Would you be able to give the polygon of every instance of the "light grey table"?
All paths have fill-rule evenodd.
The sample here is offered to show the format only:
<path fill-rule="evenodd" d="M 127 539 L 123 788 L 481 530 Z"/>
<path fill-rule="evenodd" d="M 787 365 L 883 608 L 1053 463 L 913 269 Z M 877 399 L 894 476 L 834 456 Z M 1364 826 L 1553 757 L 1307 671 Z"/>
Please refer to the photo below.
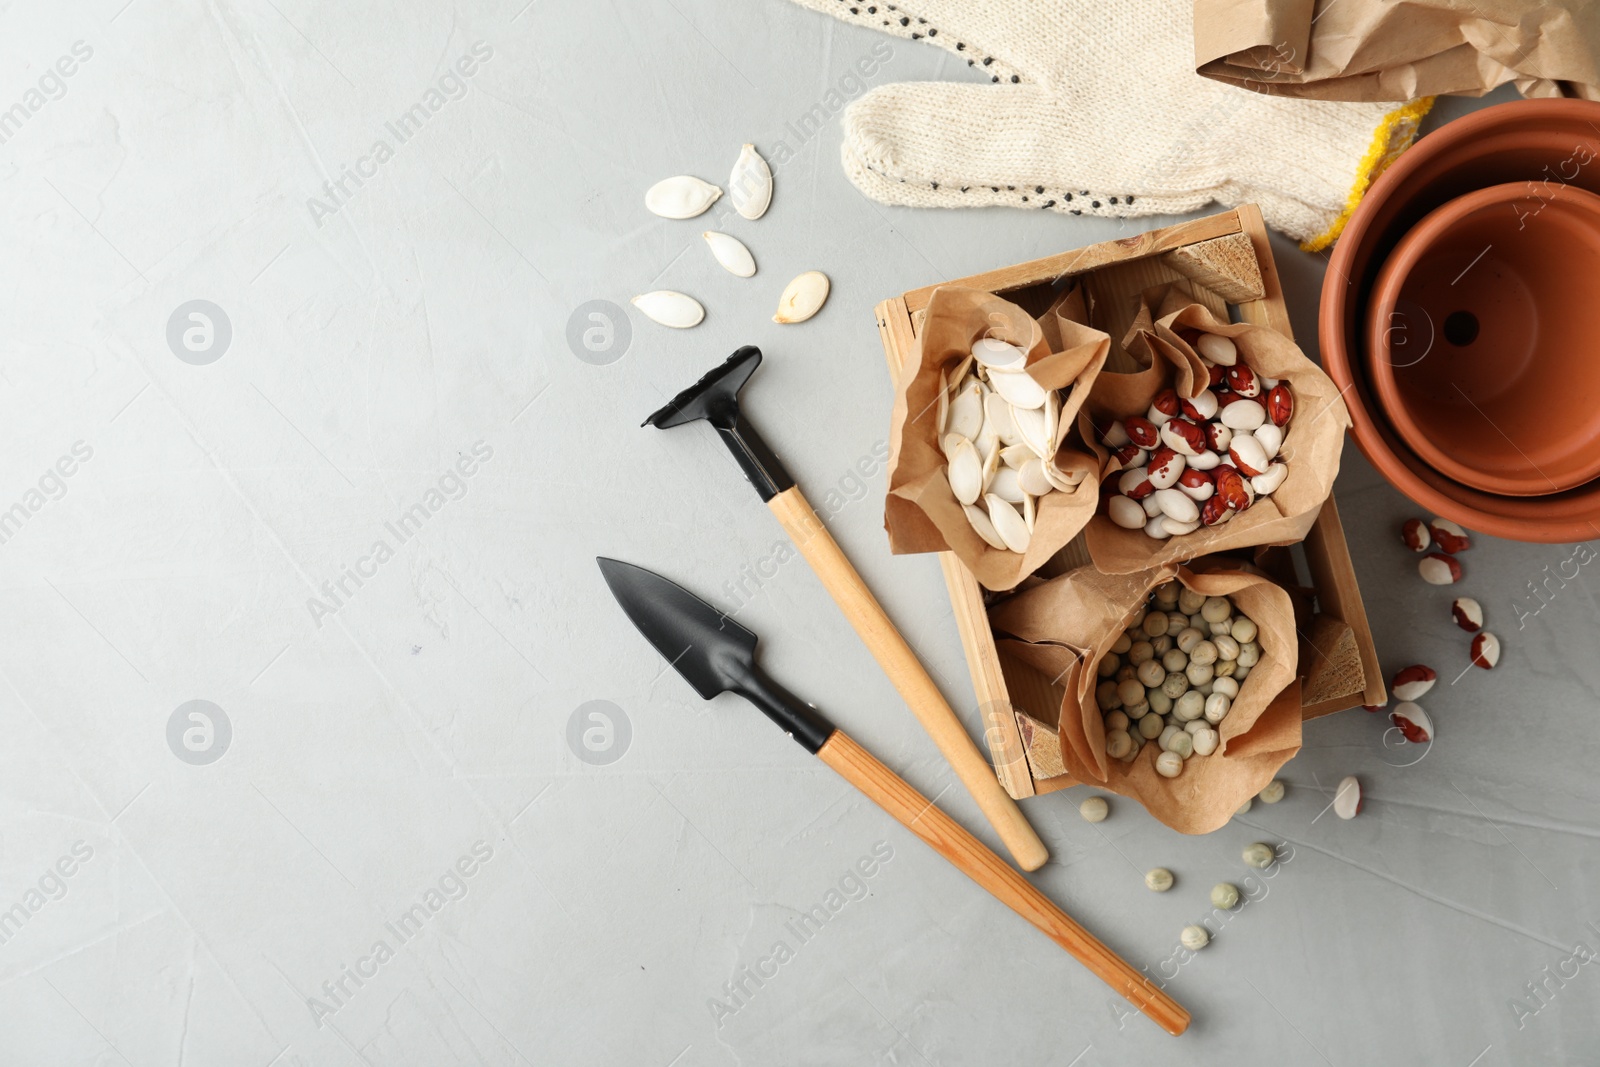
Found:
<path fill-rule="evenodd" d="M 1384 745 L 1384 722 L 1356 710 L 1309 725 L 1286 800 L 1201 839 L 1175 836 L 1124 801 L 1099 828 L 1079 820 L 1073 791 L 1025 805 L 1054 855 L 1037 882 L 1119 951 L 1160 974 L 1213 881 L 1242 877 L 1239 848 L 1256 838 L 1292 846 L 1272 879 L 1169 984 L 1196 1019 L 1181 1042 L 1122 1010 L 1105 988 L 732 698 L 703 705 L 641 642 L 605 594 L 591 560 L 603 552 L 656 566 L 719 601 L 767 638 L 766 663 L 991 843 L 973 806 L 823 593 L 707 431 L 641 432 L 641 417 L 743 342 L 768 352 L 748 402 L 850 554 L 975 727 L 969 684 L 935 560 L 887 555 L 880 518 L 889 385 L 870 310 L 885 294 L 1150 227 L 1029 212 L 919 213 L 869 204 L 840 174 L 837 117 L 812 133 L 801 122 L 880 39 L 781 3 L 263 0 L 94 0 L 0 11 L 5 336 L 0 500 L 6 635 L 0 658 L 0 1065 L 621 1064 L 1136 1064 L 1505 1064 L 1594 1062 L 1600 969 L 1571 961 L 1575 944 L 1596 945 L 1596 578 L 1584 567 L 1518 628 L 1516 607 L 1575 550 L 1478 539 L 1464 581 L 1506 643 L 1502 668 L 1461 678 L 1462 642 L 1393 535 L 1412 508 L 1348 450 L 1338 493 L 1385 662 L 1432 661 L 1446 676 L 1429 703 L 1439 735 L 1425 759 Z M 643 189 L 682 171 L 720 182 L 745 140 L 790 148 L 767 219 L 666 223 L 642 211 Z M 566 338 L 575 311 L 657 286 L 696 292 L 711 311 L 699 329 L 672 334 L 632 315 L 630 339 L 579 359 Z M 795 329 L 767 321 L 782 282 L 807 267 L 830 273 L 835 294 L 817 320 Z M 1301 339 L 1314 351 L 1314 306 L 1324 260 L 1276 248 Z M 894 42 L 873 81 L 970 75 L 941 51 Z M 748 282 L 719 273 L 699 243 L 708 222 L 746 238 L 762 269 Z M 1367 783 L 1367 811 L 1350 823 L 1324 813 L 1332 783 L 1352 772 Z M 1138 874 L 1160 863 L 1178 872 L 1173 893 L 1149 895 Z M 826 925 L 800 936 L 797 917 L 832 903 Z"/>

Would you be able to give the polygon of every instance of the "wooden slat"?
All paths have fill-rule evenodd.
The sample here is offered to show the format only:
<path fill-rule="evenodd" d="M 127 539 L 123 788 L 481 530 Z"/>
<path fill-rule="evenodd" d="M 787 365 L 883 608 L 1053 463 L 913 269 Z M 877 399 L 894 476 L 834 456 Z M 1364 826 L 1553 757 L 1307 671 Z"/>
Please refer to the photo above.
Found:
<path fill-rule="evenodd" d="M 1331 494 L 1304 542 L 1305 556 L 1317 594 L 1319 612 L 1327 613 L 1343 621 L 1352 631 L 1365 685 L 1358 698 L 1346 697 L 1342 701 L 1329 699 L 1306 711 L 1305 717 L 1310 718 L 1345 709 L 1355 704 L 1382 705 L 1387 701 L 1387 691 L 1366 611 L 1353 566 L 1335 498 Z"/>
<path fill-rule="evenodd" d="M 1351 697 L 1360 695 L 1364 689 L 1362 666 L 1353 629 L 1331 613 L 1323 612 L 1311 618 L 1308 630 L 1301 631 L 1299 665 L 1302 676 L 1302 710 L 1342 700 L 1347 707 Z"/>
<path fill-rule="evenodd" d="M 1035 794 L 1040 796 L 1081 784 L 1078 780 L 1067 774 L 1059 777 L 1039 780 L 1034 783 Z"/>
<path fill-rule="evenodd" d="M 1058 280 L 1112 263 L 1158 254 L 1180 246 L 1241 231 L 1240 219 L 1237 210 L 1083 248 L 948 282 L 941 282 L 905 293 L 903 297 L 908 313 L 915 314 L 925 308 L 934 290 L 945 284 L 977 288 L 996 293 Z"/>
<path fill-rule="evenodd" d="M 1016 714 L 1018 728 L 1027 753 L 1029 768 L 1035 778 L 1046 779 L 1064 776 L 1068 773 L 1063 763 L 1063 756 L 1057 727 L 1038 720 L 1019 710 Z"/>
<path fill-rule="evenodd" d="M 905 300 L 899 296 L 882 301 L 875 310 L 878 325 L 892 381 L 897 382 L 902 368 L 915 342 L 915 336 Z"/>
<path fill-rule="evenodd" d="M 1030 792 L 1036 790 L 1041 782 L 1052 777 L 1067 774 L 1061 762 L 1058 728 L 1065 691 L 1064 686 L 1034 666 L 1003 650 L 998 652 L 998 664 L 1011 709 L 1018 719 L 1012 725 L 1019 727 L 1015 732 L 1007 731 L 1006 738 L 1015 737 L 1027 753 L 1027 767 L 1031 774 Z M 1051 733 L 1031 741 L 1020 729 L 1020 720 L 1023 716 L 1049 729 Z M 1040 756 L 1046 746 L 1056 749 L 1053 760 Z M 1081 539 L 1075 539 L 1073 544 L 1081 549 Z M 1046 767 L 1052 765 L 1060 769 L 1046 772 Z M 1067 778 L 1064 784 L 1075 784 L 1075 779 Z"/>
<path fill-rule="evenodd" d="M 1261 272 L 1249 235 L 1237 233 L 1181 247 L 1163 254 L 1160 260 L 1188 278 L 1195 281 L 1226 301 L 1237 304 L 1261 299 L 1265 294 Z"/>
<path fill-rule="evenodd" d="M 1282 291 L 1281 282 L 1276 269 L 1268 232 L 1259 208 L 1250 203 L 1236 209 L 1243 230 L 1250 238 L 1258 261 L 1264 292 L 1260 299 L 1236 305 L 1244 321 L 1272 328 L 1293 340 L 1293 330 Z"/>
<path fill-rule="evenodd" d="M 1022 739 L 1016 725 L 1007 680 L 1003 672 L 979 583 L 954 553 L 944 552 L 939 557 L 972 680 L 976 700 L 984 722 L 985 738 L 996 773 L 1009 795 L 1017 800 L 1033 795 L 1032 780 Z"/>

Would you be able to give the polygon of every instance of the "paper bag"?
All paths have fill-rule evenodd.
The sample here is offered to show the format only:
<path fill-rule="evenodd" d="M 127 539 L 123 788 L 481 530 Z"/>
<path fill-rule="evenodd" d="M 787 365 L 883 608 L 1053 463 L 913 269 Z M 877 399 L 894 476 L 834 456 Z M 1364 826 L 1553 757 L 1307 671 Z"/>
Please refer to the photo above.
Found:
<path fill-rule="evenodd" d="M 1077 653 L 1064 678 L 1065 695 L 1060 711 L 1060 736 L 1066 773 L 1083 782 L 1137 800 L 1161 822 L 1183 833 L 1204 834 L 1225 824 L 1244 802 L 1257 794 L 1302 745 L 1297 632 L 1289 594 L 1261 575 L 1225 567 L 1200 573 L 1168 564 L 1139 574 L 1108 575 L 1084 566 L 1005 600 L 989 611 L 993 629 L 1026 642 Z M 1156 587 L 1175 577 L 1188 588 L 1208 596 L 1226 596 L 1257 625 L 1261 655 L 1218 728 L 1222 741 L 1211 756 L 1190 756 L 1177 778 L 1163 778 L 1153 768 L 1159 746 L 1148 741 L 1130 763 L 1106 757 L 1103 715 L 1096 702 L 1097 665 Z"/>
<path fill-rule="evenodd" d="M 1224 335 L 1235 341 L 1241 360 L 1261 375 L 1281 379 L 1290 386 L 1295 406 L 1280 455 L 1289 466 L 1289 475 L 1277 491 L 1224 523 L 1162 540 L 1117 525 L 1100 512 L 1085 527 L 1086 547 L 1096 567 L 1108 573 L 1127 574 L 1235 548 L 1296 543 L 1305 537 L 1333 488 L 1349 418 L 1338 388 L 1293 342 L 1265 326 L 1217 321 L 1203 305 L 1192 303 L 1186 290 L 1176 285 L 1151 290 L 1123 345 L 1150 365 L 1136 374 L 1100 374 L 1079 419 L 1079 437 L 1102 462 L 1102 480 L 1114 483 L 1122 465 L 1099 441 L 1099 432 L 1113 421 L 1145 414 L 1154 396 L 1167 386 L 1190 398 L 1206 388 L 1207 373 L 1189 341 L 1200 332 Z"/>
<path fill-rule="evenodd" d="M 1098 505 L 1100 463 L 1091 453 L 1063 444 L 1109 352 L 1109 336 L 1076 320 L 1083 299 L 1073 291 L 1062 297 L 1038 321 L 1016 305 L 988 292 L 944 285 L 935 291 L 928 305 L 918 343 L 897 384 L 892 420 L 885 525 L 894 554 L 953 551 L 984 587 L 996 590 L 1012 589 L 1070 541 L 1089 520 Z M 986 336 L 1012 343 L 1027 352 L 1026 372 L 1047 389 L 1067 389 L 1055 440 L 1057 466 L 1064 471 L 1082 471 L 1086 476 L 1072 491 L 1054 491 L 1042 497 L 1027 553 L 1021 554 L 991 548 L 972 527 L 948 483 L 938 423 L 947 376 L 969 356 L 974 342 Z"/>
<path fill-rule="evenodd" d="M 1403 101 L 1439 94 L 1480 95 L 1508 81 L 1529 97 L 1570 96 L 1600 100 L 1600 72 L 1595 53 L 1600 37 L 1600 5 L 1588 0 L 1502 0 L 1489 4 L 1473 0 L 1196 0 L 1194 11 L 1195 63 L 1199 74 L 1259 92 L 1328 100 Z"/>

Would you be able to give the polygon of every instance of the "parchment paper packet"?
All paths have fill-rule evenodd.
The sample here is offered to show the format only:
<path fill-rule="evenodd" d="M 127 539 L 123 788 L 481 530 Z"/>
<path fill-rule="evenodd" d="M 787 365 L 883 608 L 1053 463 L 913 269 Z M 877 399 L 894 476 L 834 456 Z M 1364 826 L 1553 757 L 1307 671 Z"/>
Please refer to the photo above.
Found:
<path fill-rule="evenodd" d="M 1510 80 L 1529 97 L 1573 96 L 1600 100 L 1600 73 L 1595 54 L 1600 37 L 1600 6 L 1590 0 L 1498 0 L 1489 6 L 1475 0 L 1297 0 L 1196 0 L 1194 7 L 1195 66 L 1199 74 L 1258 92 L 1327 100 L 1362 101 L 1403 101 L 1439 94 L 1480 95 Z"/>
<path fill-rule="evenodd" d="M 995 632 L 1033 643 L 1084 651 L 1066 673 L 1059 721 L 1063 763 L 1071 777 L 1138 801 L 1163 823 L 1183 833 L 1207 833 L 1225 824 L 1243 803 L 1258 793 L 1301 747 L 1301 705 L 1294 609 L 1287 593 L 1264 576 L 1233 569 L 1230 561 L 1221 561 L 1218 569 L 1199 573 L 1169 564 L 1136 574 L 1106 574 L 1084 566 L 1001 602 L 989 611 Z M 1218 728 L 1222 740 L 1213 755 L 1189 757 L 1177 778 L 1164 778 L 1153 769 L 1159 746 L 1148 741 L 1130 763 L 1106 757 L 1103 715 L 1096 702 L 1097 666 L 1156 587 L 1172 579 L 1205 596 L 1226 596 L 1257 625 L 1261 655 Z"/>
<path fill-rule="evenodd" d="M 1098 506 L 1098 462 L 1091 454 L 1063 444 L 1109 352 L 1110 336 L 1073 319 L 1082 297 L 1069 290 L 1037 321 L 1020 307 L 993 294 L 965 287 L 943 286 L 932 294 L 913 356 L 897 384 L 892 420 L 885 525 L 894 554 L 953 551 L 987 589 L 1012 589 L 1076 536 Z M 939 444 L 940 396 L 950 377 L 970 355 L 973 344 L 984 336 L 1006 341 L 1027 351 L 1026 373 L 1046 389 L 1066 389 L 1054 442 L 1056 467 L 1085 475 L 1075 488 L 1041 496 L 1035 526 L 1025 554 L 991 548 L 972 527 L 948 483 L 945 458 Z"/>
<path fill-rule="evenodd" d="M 1291 544 L 1303 540 L 1332 490 L 1349 417 L 1337 387 L 1292 341 L 1269 327 L 1220 321 L 1179 286 L 1163 286 L 1146 293 L 1139 316 L 1123 345 L 1150 365 L 1135 374 L 1100 374 L 1079 418 L 1078 435 L 1102 461 L 1102 481 L 1112 482 L 1122 466 L 1099 441 L 1098 431 L 1116 420 L 1146 413 L 1155 395 L 1168 386 L 1191 398 L 1207 387 L 1206 369 L 1190 342 L 1200 333 L 1220 334 L 1233 340 L 1243 361 L 1259 374 L 1288 383 L 1295 403 L 1280 456 L 1289 466 L 1289 474 L 1277 491 L 1221 524 L 1163 540 L 1117 526 L 1101 510 L 1085 527 L 1086 546 L 1096 567 L 1108 573 L 1126 574 L 1234 548 Z"/>

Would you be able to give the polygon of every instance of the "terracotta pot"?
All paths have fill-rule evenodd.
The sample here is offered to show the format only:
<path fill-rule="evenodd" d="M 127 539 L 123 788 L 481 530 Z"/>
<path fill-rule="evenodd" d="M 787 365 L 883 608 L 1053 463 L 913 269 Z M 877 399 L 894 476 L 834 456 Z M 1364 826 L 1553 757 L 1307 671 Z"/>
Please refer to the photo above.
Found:
<path fill-rule="evenodd" d="M 1365 298 L 1385 257 L 1402 236 L 1432 209 L 1479 188 L 1512 181 L 1532 182 L 1541 191 L 1563 183 L 1600 193 L 1600 103 L 1568 99 L 1520 100 L 1475 112 L 1421 138 L 1373 184 L 1347 226 L 1332 255 L 1322 293 L 1319 330 L 1323 366 L 1345 392 L 1357 446 L 1390 482 L 1423 507 L 1484 533 L 1526 541 L 1555 542 L 1591 539 L 1600 535 L 1600 487 L 1590 485 L 1543 497 L 1516 498 L 1474 490 L 1434 470 L 1402 442 L 1379 410 L 1361 358 Z"/>
<path fill-rule="evenodd" d="M 1600 333 L 1600 196 L 1565 184 L 1531 193 L 1526 182 L 1492 186 L 1458 198 L 1431 212 L 1397 243 L 1380 268 L 1366 314 L 1366 367 L 1381 407 L 1396 432 L 1417 455 L 1446 476 L 1484 492 L 1518 496 L 1548 495 L 1580 486 L 1600 476 L 1600 372 L 1590 356 Z"/>

